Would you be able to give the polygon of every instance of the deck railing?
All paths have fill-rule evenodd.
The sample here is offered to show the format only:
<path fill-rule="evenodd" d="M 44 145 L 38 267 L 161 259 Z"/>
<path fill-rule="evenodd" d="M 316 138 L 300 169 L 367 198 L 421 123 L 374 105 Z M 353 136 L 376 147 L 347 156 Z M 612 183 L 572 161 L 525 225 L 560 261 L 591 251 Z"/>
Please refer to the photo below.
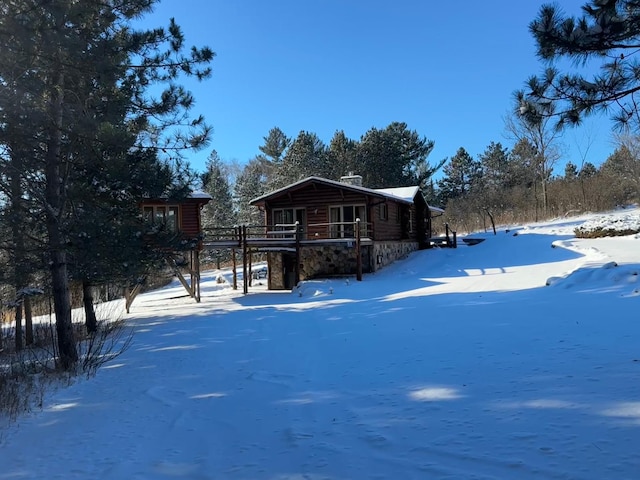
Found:
<path fill-rule="evenodd" d="M 330 240 L 351 240 L 356 238 L 359 232 L 359 238 L 372 238 L 371 223 L 356 221 L 354 222 L 340 222 L 318 223 L 305 225 L 293 224 L 254 225 L 227 227 L 212 227 L 203 229 L 204 237 L 203 241 L 205 244 L 232 247 L 236 245 L 241 247 L 244 227 L 247 241 L 268 240 L 289 240 L 293 242 L 297 241 Z"/>

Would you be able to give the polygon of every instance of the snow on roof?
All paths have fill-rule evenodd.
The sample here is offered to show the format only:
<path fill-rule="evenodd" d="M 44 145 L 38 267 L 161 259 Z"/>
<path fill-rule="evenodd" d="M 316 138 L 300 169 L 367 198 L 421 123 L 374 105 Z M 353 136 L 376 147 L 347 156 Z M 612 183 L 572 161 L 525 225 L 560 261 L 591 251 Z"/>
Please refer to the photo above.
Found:
<path fill-rule="evenodd" d="M 198 190 L 194 190 L 196 191 L 192 191 L 188 198 L 199 199 L 207 199 L 211 200 L 212 196 L 205 192 Z"/>
<path fill-rule="evenodd" d="M 404 187 L 384 189 L 373 189 L 315 176 L 311 176 L 298 181 L 274 191 L 273 191 L 251 200 L 250 204 L 257 202 L 278 194 L 305 183 L 314 181 L 325 184 L 332 185 L 342 188 L 354 190 L 371 195 L 380 196 L 402 201 L 409 203 L 413 203 L 413 199 L 419 187 L 415 186 L 411 187 Z"/>
<path fill-rule="evenodd" d="M 374 190 L 388 196 L 398 197 L 408 202 L 412 202 L 419 190 L 419 186 L 411 186 L 407 187 L 388 188 L 382 189 L 376 189 Z"/>

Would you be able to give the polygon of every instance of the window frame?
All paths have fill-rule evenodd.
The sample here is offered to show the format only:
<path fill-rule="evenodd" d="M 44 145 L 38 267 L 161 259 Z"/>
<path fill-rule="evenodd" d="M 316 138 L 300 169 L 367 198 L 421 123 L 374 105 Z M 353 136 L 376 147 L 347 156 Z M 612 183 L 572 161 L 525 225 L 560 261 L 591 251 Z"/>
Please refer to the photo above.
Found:
<path fill-rule="evenodd" d="M 384 221 L 388 221 L 389 217 L 388 205 L 386 202 L 379 205 L 379 219 Z"/>
<path fill-rule="evenodd" d="M 289 225 L 294 226 L 297 220 L 301 233 L 305 231 L 307 218 L 305 207 L 284 207 L 282 208 L 273 208 L 271 211 L 271 216 L 272 226 L 275 231 L 282 230 L 289 230 Z M 291 212 L 291 222 L 282 221 L 278 222 L 276 220 L 276 214 L 281 212 L 281 219 L 284 220 L 285 218 L 284 212 Z"/>
<path fill-rule="evenodd" d="M 354 230 L 350 225 L 346 225 L 346 223 L 355 223 L 356 218 L 360 218 L 360 233 L 366 232 L 367 218 L 367 211 L 366 204 L 356 203 L 358 204 L 349 204 L 329 205 L 328 210 L 329 214 L 330 232 L 330 238 L 354 238 Z M 345 208 L 350 208 L 353 219 L 352 221 L 345 221 Z M 339 219 L 335 222 L 333 212 L 339 211 Z M 360 209 L 362 215 L 358 216 L 356 209 Z M 334 225 L 334 223 L 338 223 L 338 225 Z"/>
<path fill-rule="evenodd" d="M 176 204 L 169 204 L 165 205 L 143 205 L 142 209 L 143 213 L 143 220 L 154 225 L 165 225 L 169 231 L 174 232 L 180 231 L 180 207 Z M 171 222 L 167 221 L 171 218 Z"/>

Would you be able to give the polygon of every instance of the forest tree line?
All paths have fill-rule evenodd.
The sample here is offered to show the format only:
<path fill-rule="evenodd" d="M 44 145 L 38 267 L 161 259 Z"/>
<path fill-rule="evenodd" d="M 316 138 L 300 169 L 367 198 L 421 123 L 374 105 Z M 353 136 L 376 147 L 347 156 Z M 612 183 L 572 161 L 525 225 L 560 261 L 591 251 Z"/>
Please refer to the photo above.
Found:
<path fill-rule="evenodd" d="M 316 176 L 337 180 L 344 175 L 355 174 L 363 176 L 363 187 L 374 188 L 419 186 L 429 204 L 446 210 L 443 219 L 455 229 L 468 232 L 487 227 L 492 222 L 510 224 L 607 209 L 640 201 L 640 137 L 619 136 L 617 147 L 609 157 L 600 161 L 598 166 L 584 158 L 559 165 L 559 139 L 552 134 L 554 140 L 544 145 L 546 154 L 542 154 L 534 136 L 522 135 L 522 127 L 516 127 L 515 144 L 510 149 L 497 142 L 491 142 L 481 154 L 474 158 L 462 147 L 451 157 L 429 164 L 428 157 L 435 144 L 397 121 L 384 129 L 371 128 L 359 141 L 349 139 L 342 130 L 336 132 L 327 146 L 313 133 L 302 131 L 292 139 L 277 127 L 270 130 L 259 148 L 261 152 L 243 166 L 223 162 L 214 150 L 207 161 L 205 173 L 201 175 L 201 188 L 212 196 L 213 200 L 203 210 L 203 222 L 206 228 L 242 224 L 256 225 L 264 222 L 262 214 L 248 204 L 252 199 L 307 177 Z M 510 119 L 505 126 L 514 130 L 514 119 Z"/>

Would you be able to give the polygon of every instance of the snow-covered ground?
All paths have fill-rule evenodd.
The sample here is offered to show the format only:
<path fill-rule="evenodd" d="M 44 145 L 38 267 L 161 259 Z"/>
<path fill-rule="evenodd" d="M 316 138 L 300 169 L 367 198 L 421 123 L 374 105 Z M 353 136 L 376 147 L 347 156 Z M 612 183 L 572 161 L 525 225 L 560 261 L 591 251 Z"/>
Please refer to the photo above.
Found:
<path fill-rule="evenodd" d="M 217 271 L 204 277 L 202 303 L 192 302 L 178 284 L 138 297 L 128 318 L 136 331 L 132 348 L 90 378 L 48 396 L 43 411 L 26 416 L 0 432 L 0 479 L 400 479 L 640 479 L 640 235 L 586 240 L 574 238 L 573 229 L 587 221 L 611 223 L 623 215 L 640 218 L 638 209 L 555 221 L 478 235 L 486 240 L 475 246 L 421 251 L 357 283 L 353 278 L 305 282 L 295 292 L 268 292 L 260 285 L 245 296 L 215 282 Z"/>

